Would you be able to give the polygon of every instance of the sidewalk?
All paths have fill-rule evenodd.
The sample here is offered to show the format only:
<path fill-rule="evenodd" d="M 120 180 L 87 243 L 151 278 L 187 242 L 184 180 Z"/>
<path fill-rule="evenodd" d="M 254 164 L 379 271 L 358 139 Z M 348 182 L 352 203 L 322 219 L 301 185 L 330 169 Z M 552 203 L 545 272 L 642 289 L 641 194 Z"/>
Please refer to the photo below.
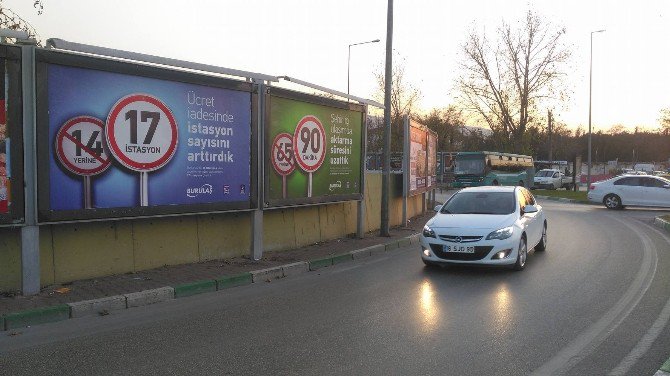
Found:
<path fill-rule="evenodd" d="M 363 239 L 349 238 L 342 238 L 326 242 L 322 242 L 298 249 L 265 253 L 260 261 L 252 261 L 247 256 L 190 264 L 163 267 L 155 269 L 54 285 L 43 288 L 39 294 L 32 296 L 22 296 L 11 292 L 0 296 L 0 315 L 22 311 L 120 295 L 170 286 L 182 285 L 198 281 L 218 279 L 227 276 L 234 276 L 243 273 L 261 270 L 302 261 L 316 260 L 339 255 L 367 247 L 389 243 L 417 233 L 422 229 L 427 220 L 433 216 L 433 212 L 427 208 L 426 214 L 412 218 L 406 228 L 397 227 L 391 230 L 390 237 L 380 237 L 378 231 L 367 233 Z"/>

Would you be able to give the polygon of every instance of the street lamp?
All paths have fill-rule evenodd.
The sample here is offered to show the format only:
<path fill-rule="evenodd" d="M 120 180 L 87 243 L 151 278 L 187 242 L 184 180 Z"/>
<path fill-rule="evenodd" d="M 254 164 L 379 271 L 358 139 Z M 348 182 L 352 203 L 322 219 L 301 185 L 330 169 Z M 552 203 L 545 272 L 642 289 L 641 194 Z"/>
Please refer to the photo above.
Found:
<path fill-rule="evenodd" d="M 353 44 L 349 44 L 348 49 L 348 60 L 347 81 L 347 95 L 349 95 L 350 91 L 350 61 L 351 47 L 353 46 L 365 44 L 381 42 L 380 41 L 379 39 L 369 41 L 356 43 Z"/>
<path fill-rule="evenodd" d="M 591 167 L 592 163 L 591 158 L 591 146 L 592 142 L 591 139 L 592 135 L 591 122 L 591 106 L 592 84 L 592 57 L 593 33 L 600 33 L 605 31 L 603 28 L 602 30 L 592 31 L 590 34 L 590 60 L 589 83 L 589 105 L 588 144 L 588 151 L 587 186 L 587 192 L 590 191 L 591 175 Z"/>

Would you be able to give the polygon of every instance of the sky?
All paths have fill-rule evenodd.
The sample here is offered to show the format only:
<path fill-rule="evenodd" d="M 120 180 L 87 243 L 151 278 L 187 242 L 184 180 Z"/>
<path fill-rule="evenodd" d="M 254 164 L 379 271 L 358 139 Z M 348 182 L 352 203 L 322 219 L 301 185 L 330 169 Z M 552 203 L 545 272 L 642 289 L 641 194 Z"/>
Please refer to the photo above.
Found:
<path fill-rule="evenodd" d="M 377 89 L 374 73 L 383 71 L 385 51 L 387 1 L 383 0 L 261 0 L 194 0 L 190 1 L 150 0 L 137 1 L 43 0 L 44 12 L 38 16 L 31 0 L 3 0 L 2 4 L 20 15 L 36 29 L 42 39 L 59 38 L 75 42 L 149 54 L 273 75 L 286 75 L 343 92 L 347 91 L 347 60 L 349 44 L 378 39 L 382 42 L 351 47 L 350 76 L 351 95 L 372 98 Z M 592 124 L 594 132 L 607 130 L 616 124 L 632 127 L 657 128 L 660 109 L 670 107 L 670 0 L 560 1 L 472 0 L 459 2 L 439 0 L 395 0 L 393 33 L 394 63 L 403 62 L 408 81 L 421 90 L 420 110 L 426 112 L 434 108 L 442 108 L 454 103 L 453 83 L 459 72 L 462 45 L 469 31 L 494 32 L 503 20 L 511 23 L 522 18 L 529 8 L 557 26 L 566 28 L 565 42 L 572 47 L 573 54 L 565 84 L 573 92 L 570 101 L 554 112 L 555 118 L 573 128 L 588 125 L 590 31 L 607 30 L 593 36 Z"/>

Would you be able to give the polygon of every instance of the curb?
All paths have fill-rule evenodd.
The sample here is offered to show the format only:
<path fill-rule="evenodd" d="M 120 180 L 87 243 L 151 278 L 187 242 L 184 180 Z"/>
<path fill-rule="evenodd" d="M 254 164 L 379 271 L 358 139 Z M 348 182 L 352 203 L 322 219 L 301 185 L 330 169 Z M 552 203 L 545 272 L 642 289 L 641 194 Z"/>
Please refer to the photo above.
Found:
<path fill-rule="evenodd" d="M 655 217 L 654 220 L 654 224 L 655 226 L 670 232 L 670 221 L 668 221 L 660 217 Z"/>
<path fill-rule="evenodd" d="M 4 330 L 10 330 L 40 324 L 66 320 L 70 318 L 70 306 L 65 304 L 58 305 L 28 310 L 4 315 Z"/>
<path fill-rule="evenodd" d="M 41 324 L 88 316 L 101 315 L 106 315 L 110 312 L 153 304 L 179 298 L 262 282 L 270 282 L 274 279 L 278 279 L 301 274 L 327 267 L 368 257 L 414 244 L 418 244 L 420 233 L 416 233 L 384 244 L 379 244 L 325 258 L 307 261 L 302 261 L 254 271 L 213 279 L 196 281 L 171 287 L 170 286 L 131 293 L 57 305 L 10 313 L 0 316 L 0 330 L 11 330 Z"/>
<path fill-rule="evenodd" d="M 535 198 L 543 199 L 552 201 L 556 201 L 575 204 L 592 205 L 599 205 L 598 203 L 594 203 L 589 201 L 580 201 L 582 200 L 564 198 L 560 197 L 550 196 L 534 195 Z"/>

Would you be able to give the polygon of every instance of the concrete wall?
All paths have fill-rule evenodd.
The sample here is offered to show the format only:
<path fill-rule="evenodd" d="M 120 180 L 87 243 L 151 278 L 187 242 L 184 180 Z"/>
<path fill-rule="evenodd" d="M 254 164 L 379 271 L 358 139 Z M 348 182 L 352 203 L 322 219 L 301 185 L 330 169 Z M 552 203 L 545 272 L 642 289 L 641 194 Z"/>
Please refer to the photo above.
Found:
<path fill-rule="evenodd" d="M 48 225 L 40 226 L 41 274 L 41 284 L 45 285 L 149 269 L 163 266 L 204 261 L 244 255 L 249 253 L 251 234 L 251 218 L 249 212 L 205 215 L 100 222 Z M 281 251 L 341 237 L 356 233 L 357 209 L 356 201 L 315 206 L 266 211 L 264 215 L 264 241 L 265 251 Z M 20 229 L 0 228 L 0 291 L 20 290 L 21 281 Z M 378 230 L 380 226 L 381 190 L 381 173 L 368 173 L 365 190 L 366 231 Z M 402 220 L 402 201 L 400 197 L 393 197 L 390 203 L 390 226 L 399 226 Z M 421 195 L 408 199 L 408 218 L 419 214 L 422 208 Z M 398 193 L 397 181 L 393 180 L 393 192 Z"/>

